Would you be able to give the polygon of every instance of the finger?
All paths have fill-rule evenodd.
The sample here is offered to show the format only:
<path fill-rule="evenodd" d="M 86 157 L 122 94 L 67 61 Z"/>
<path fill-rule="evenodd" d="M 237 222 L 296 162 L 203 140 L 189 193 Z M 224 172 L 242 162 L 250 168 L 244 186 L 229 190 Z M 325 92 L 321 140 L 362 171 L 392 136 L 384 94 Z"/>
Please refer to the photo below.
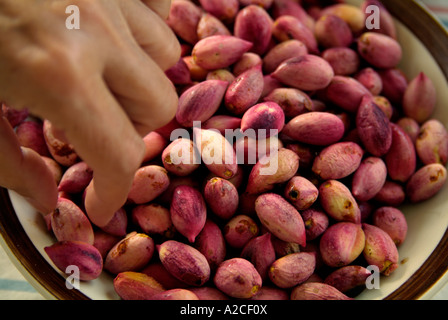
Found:
<path fill-rule="evenodd" d="M 168 17 L 171 5 L 171 0 L 142 0 L 142 2 L 159 15 L 164 20 Z"/>
<path fill-rule="evenodd" d="M 53 176 L 45 163 L 39 154 L 32 150 L 27 148 L 21 148 L 12 128 L 6 119 L 2 117 L 0 123 L 0 150 L 2 150 L 0 157 L 0 184 L 4 187 L 15 191 L 26 198 L 31 205 L 37 210 L 46 215 L 55 209 L 58 195 L 56 183 Z"/>
<path fill-rule="evenodd" d="M 181 53 L 180 44 L 172 30 L 169 27 L 157 14 L 146 6 L 140 1 L 126 1 L 122 6 L 122 12 L 129 26 L 130 30 L 139 46 L 158 64 L 162 70 L 166 70 L 179 61 Z M 156 3 L 162 1 L 153 1 Z"/>
<path fill-rule="evenodd" d="M 132 50 L 126 50 L 116 51 L 112 57 L 108 60 L 104 72 L 104 77 L 108 86 L 123 107 L 141 136 L 145 135 L 149 132 L 163 126 L 174 118 L 178 104 L 178 96 L 173 85 L 156 63 L 137 47 L 133 47 Z"/>
<path fill-rule="evenodd" d="M 57 113 L 55 121 L 59 124 L 59 128 L 63 128 L 66 136 L 80 156 L 93 169 L 93 179 L 91 185 L 86 189 L 85 204 L 86 212 L 93 223 L 100 227 L 106 225 L 117 210 L 125 204 L 133 179 L 135 172 L 141 164 L 145 146 L 142 139 L 136 131 L 127 115 L 111 94 L 102 79 L 98 76 L 86 83 L 81 89 L 79 102 L 72 98 L 68 107 L 55 112 Z"/>

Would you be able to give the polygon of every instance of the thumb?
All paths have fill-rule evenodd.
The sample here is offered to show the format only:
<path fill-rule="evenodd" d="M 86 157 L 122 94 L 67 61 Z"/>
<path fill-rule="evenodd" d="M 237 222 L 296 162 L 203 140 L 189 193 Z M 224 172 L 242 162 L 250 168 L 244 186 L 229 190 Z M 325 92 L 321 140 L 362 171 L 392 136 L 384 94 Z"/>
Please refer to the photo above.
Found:
<path fill-rule="evenodd" d="M 21 147 L 9 122 L 2 116 L 0 123 L 0 149 L 2 151 L 0 155 L 0 185 L 8 189 L 13 190 L 27 199 L 30 204 L 37 210 L 43 214 L 47 214 L 54 210 L 56 206 L 58 196 L 56 183 L 52 174 L 44 161 L 38 153 L 29 148 Z"/>

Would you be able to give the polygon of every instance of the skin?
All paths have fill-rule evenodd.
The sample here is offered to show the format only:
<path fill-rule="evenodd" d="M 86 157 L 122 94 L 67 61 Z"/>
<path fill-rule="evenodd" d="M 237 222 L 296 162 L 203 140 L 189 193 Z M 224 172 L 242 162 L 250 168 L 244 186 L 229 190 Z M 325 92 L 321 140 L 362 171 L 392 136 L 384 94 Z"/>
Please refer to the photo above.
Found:
<path fill-rule="evenodd" d="M 164 125 L 174 117 L 177 106 L 177 97 L 174 87 L 163 72 L 176 63 L 180 57 L 180 46 L 173 33 L 164 21 L 168 15 L 171 2 L 166 0 L 36 0 L 0 0 L 0 99 L 15 109 L 28 108 L 31 114 L 50 120 L 59 131 L 61 137 L 72 144 L 79 155 L 93 169 L 94 179 L 87 189 L 85 204 L 87 213 L 95 225 L 104 226 L 125 202 L 135 172 L 141 164 L 145 149 L 142 137 L 149 132 Z M 57 197 L 57 189 L 49 171 L 40 157 L 29 149 L 21 148 L 8 122 L 2 117 L 0 124 L 0 186 L 14 190 L 24 196 L 40 213 L 47 214 L 55 208 Z M 69 15 L 65 11 L 68 5 L 78 5 L 80 12 L 80 29 L 68 30 L 64 24 Z"/>

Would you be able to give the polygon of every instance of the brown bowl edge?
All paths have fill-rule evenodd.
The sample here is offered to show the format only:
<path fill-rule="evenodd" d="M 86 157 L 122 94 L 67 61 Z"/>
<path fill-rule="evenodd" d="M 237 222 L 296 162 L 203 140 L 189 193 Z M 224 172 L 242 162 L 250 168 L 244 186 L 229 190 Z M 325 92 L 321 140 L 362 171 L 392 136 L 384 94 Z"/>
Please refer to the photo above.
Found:
<path fill-rule="evenodd" d="M 11 251 L 24 268 L 37 282 L 57 299 L 66 300 L 89 300 L 90 298 L 76 289 L 66 289 L 65 280 L 45 259 L 36 248 L 28 236 L 22 236 L 26 233 L 14 210 L 7 190 L 0 187 L 0 232 Z M 448 37 L 448 32 L 434 16 L 423 6 L 415 0 L 408 1 L 398 0 L 388 0 L 383 3 L 391 13 L 395 17 L 414 33 L 424 44 L 436 61 L 448 80 L 448 45 L 446 41 Z M 448 268 L 448 231 L 446 231 L 440 242 L 430 256 L 422 265 L 407 281 L 391 294 L 387 296 L 384 300 L 412 300 L 417 299 L 430 289 L 445 273 Z M 403 16 L 399 14 L 406 11 L 410 15 Z M 423 21 L 417 25 L 413 23 L 418 19 Z"/>

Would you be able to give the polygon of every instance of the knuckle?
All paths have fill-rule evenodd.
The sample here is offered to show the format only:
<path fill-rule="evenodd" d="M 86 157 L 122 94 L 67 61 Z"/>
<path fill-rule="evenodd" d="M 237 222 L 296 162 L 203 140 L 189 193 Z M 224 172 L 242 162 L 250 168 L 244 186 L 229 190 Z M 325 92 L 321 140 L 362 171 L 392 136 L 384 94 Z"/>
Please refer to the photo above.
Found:
<path fill-rule="evenodd" d="M 160 101 L 160 108 L 155 108 L 155 111 L 157 111 L 157 115 L 152 118 L 154 129 L 159 128 L 165 125 L 172 120 L 175 116 L 178 106 L 178 96 L 174 90 L 168 90 L 163 97 L 163 100 Z"/>
<path fill-rule="evenodd" d="M 167 65 L 164 69 L 166 70 L 171 67 L 175 65 L 179 60 L 181 56 L 181 46 L 179 42 L 175 36 L 173 35 L 171 38 L 167 48 Z"/>

